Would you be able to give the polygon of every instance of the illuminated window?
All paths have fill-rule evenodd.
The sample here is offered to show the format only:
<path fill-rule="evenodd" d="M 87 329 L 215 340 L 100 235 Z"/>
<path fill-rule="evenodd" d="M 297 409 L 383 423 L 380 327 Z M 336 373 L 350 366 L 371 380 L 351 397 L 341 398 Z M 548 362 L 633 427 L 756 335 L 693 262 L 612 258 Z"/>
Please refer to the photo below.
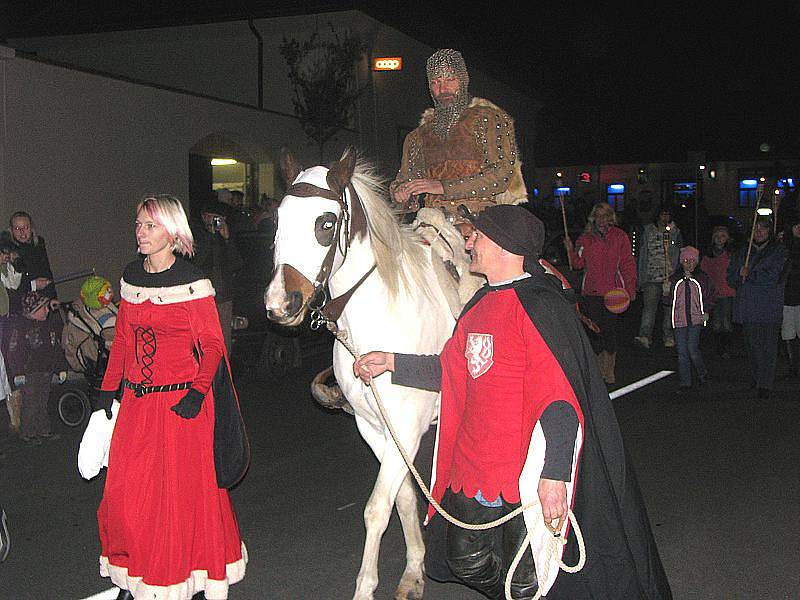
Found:
<path fill-rule="evenodd" d="M 571 187 L 555 187 L 553 193 L 553 198 L 554 206 L 560 209 L 562 200 L 566 204 L 571 196 Z"/>
<path fill-rule="evenodd" d="M 795 191 L 797 183 L 797 180 L 794 178 L 782 178 L 777 181 L 778 195 L 783 197 L 787 192 L 791 193 Z"/>
<path fill-rule="evenodd" d="M 739 180 L 739 196 L 738 205 L 742 208 L 755 208 L 758 201 L 758 187 L 759 183 L 757 179 L 753 178 Z"/>
<path fill-rule="evenodd" d="M 612 206 L 616 212 L 620 212 L 624 209 L 625 193 L 626 186 L 623 184 L 615 183 L 607 186 L 607 203 Z"/>

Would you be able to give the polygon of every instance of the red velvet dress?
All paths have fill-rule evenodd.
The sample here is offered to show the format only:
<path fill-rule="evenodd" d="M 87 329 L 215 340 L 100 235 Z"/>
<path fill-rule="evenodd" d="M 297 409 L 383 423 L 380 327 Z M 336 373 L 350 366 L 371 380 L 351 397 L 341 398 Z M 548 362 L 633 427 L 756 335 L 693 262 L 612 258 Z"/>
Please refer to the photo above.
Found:
<path fill-rule="evenodd" d="M 213 451 L 214 409 L 211 382 L 220 360 L 225 360 L 224 344 L 210 282 L 206 279 L 169 287 L 145 287 L 129 284 L 123 275 L 120 306 L 114 342 L 102 389 L 115 390 L 123 379 L 152 386 L 192 381 L 192 388 L 207 394 L 198 417 L 186 420 L 170 410 L 187 391 L 158 392 L 136 397 L 133 390 L 125 388 L 110 448 L 108 470 L 103 498 L 97 513 L 101 543 L 100 572 L 120 588 L 131 590 L 134 597 L 158 600 L 187 600 L 202 590 L 209 600 L 226 600 L 229 585 L 243 579 L 247 557 L 227 490 L 217 487 Z M 200 362 L 195 358 L 196 346 L 200 348 Z M 181 261 L 184 270 L 193 268 Z"/>

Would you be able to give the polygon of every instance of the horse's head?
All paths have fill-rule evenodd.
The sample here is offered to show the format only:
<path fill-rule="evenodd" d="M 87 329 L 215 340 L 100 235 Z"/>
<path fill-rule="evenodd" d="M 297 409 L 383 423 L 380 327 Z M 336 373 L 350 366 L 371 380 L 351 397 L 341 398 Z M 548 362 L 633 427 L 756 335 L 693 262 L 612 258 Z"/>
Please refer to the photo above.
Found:
<path fill-rule="evenodd" d="M 278 209 L 278 225 L 275 241 L 274 258 L 275 270 L 264 296 L 268 318 L 283 325 L 294 326 L 302 322 L 315 296 L 320 293 L 328 278 L 341 263 L 344 250 L 354 235 L 362 233 L 367 227 L 360 204 L 356 197 L 351 181 L 356 162 L 355 152 L 350 151 L 329 169 L 321 166 L 303 170 L 289 153 L 284 150 L 281 157 L 281 167 L 288 189 Z M 351 203 L 355 207 L 351 216 L 350 211 Z"/>

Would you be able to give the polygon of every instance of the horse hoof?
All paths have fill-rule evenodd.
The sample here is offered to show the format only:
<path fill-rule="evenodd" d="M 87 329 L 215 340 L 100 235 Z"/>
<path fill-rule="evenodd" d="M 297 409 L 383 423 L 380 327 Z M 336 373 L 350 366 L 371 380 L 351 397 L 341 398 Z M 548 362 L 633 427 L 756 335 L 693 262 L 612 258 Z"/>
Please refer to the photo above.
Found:
<path fill-rule="evenodd" d="M 424 581 L 421 579 L 415 579 L 414 581 L 406 582 L 401 582 L 394 595 L 394 600 L 423 600 Z"/>
<path fill-rule="evenodd" d="M 329 367 L 315 376 L 311 384 L 311 390 L 312 396 L 318 404 L 324 408 L 332 410 L 340 409 L 351 415 L 353 414 L 353 410 L 343 394 L 333 375 L 333 368 Z"/>

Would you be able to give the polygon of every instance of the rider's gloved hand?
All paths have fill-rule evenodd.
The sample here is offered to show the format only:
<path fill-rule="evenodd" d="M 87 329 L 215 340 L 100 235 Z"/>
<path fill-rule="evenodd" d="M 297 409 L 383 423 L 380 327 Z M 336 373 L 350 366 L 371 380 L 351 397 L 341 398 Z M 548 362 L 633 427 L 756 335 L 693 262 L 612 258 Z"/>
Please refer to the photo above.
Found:
<path fill-rule="evenodd" d="M 205 394 L 191 388 L 178 403 L 171 407 L 171 410 L 183 418 L 190 419 L 194 418 L 199 414 Z"/>

